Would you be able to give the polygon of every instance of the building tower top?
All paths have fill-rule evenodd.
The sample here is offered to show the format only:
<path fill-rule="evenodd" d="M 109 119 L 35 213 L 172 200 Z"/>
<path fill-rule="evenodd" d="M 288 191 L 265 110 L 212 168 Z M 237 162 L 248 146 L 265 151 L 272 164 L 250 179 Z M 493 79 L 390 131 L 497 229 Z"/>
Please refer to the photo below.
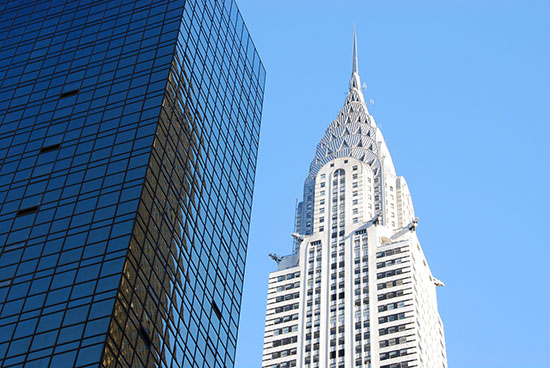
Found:
<path fill-rule="evenodd" d="M 377 135 L 381 136 L 372 117 L 369 113 L 361 88 L 361 83 L 358 71 L 357 40 L 355 26 L 354 28 L 352 66 L 352 73 L 348 92 L 343 106 L 335 119 L 328 127 L 324 136 L 318 144 L 315 157 L 310 167 L 310 180 L 312 180 L 323 165 L 337 157 L 354 157 L 362 161 L 368 162 L 376 172 L 380 168 Z"/>
<path fill-rule="evenodd" d="M 296 225 L 296 231 L 300 234 L 308 235 L 313 233 L 313 223 L 310 219 L 314 218 L 313 212 L 315 197 L 315 185 L 316 177 L 322 167 L 337 158 L 350 157 L 365 163 L 370 167 L 378 184 L 373 197 L 377 200 L 374 205 L 381 216 L 381 223 L 385 224 L 388 214 L 386 207 L 386 197 L 390 195 L 384 191 L 385 179 L 397 176 L 392 160 L 381 131 L 377 126 L 374 119 L 369 113 L 362 90 L 358 69 L 357 40 L 357 33 L 354 26 L 352 58 L 352 73 L 346 98 L 342 107 L 334 120 L 330 123 L 318 144 L 314 157 L 310 165 L 309 173 L 304 185 L 304 201 L 299 204 Z"/>

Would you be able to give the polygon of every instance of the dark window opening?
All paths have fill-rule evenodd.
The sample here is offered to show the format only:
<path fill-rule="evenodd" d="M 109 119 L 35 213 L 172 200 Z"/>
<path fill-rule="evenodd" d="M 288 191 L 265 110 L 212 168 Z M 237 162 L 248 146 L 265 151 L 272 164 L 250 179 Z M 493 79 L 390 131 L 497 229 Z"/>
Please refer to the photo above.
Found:
<path fill-rule="evenodd" d="M 39 207 L 38 205 L 34 206 L 21 209 L 19 209 L 16 215 L 17 216 L 23 216 L 28 214 L 35 213 L 38 211 Z"/>
<path fill-rule="evenodd" d="M 54 144 L 47 146 L 45 146 L 40 149 L 40 153 L 45 153 L 54 151 L 59 149 L 61 145 L 60 143 L 56 143 L 58 144 Z"/>
<path fill-rule="evenodd" d="M 212 309 L 218 318 L 219 319 L 221 320 L 222 318 L 222 314 L 219 308 L 215 302 L 213 300 L 212 302 Z"/>
<path fill-rule="evenodd" d="M 186 274 L 185 278 L 186 282 L 183 285 L 183 292 L 186 296 L 187 287 L 187 284 L 190 283 L 189 271 L 187 271 Z"/>
<path fill-rule="evenodd" d="M 79 93 L 79 91 L 80 90 L 76 89 L 74 90 L 73 90 L 61 93 L 60 98 L 64 98 L 73 96 Z"/>
<path fill-rule="evenodd" d="M 139 331 L 139 333 L 142 338 L 147 346 L 150 347 L 152 343 L 151 339 L 146 329 L 142 326 L 140 326 Z"/>

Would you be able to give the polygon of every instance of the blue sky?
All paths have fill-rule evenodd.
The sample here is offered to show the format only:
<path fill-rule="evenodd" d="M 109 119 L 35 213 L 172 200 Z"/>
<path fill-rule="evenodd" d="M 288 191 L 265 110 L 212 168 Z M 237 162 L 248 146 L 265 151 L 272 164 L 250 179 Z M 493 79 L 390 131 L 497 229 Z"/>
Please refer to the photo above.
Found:
<path fill-rule="evenodd" d="M 239 6 L 267 70 L 267 78 L 239 336 L 236 368 L 261 367 L 268 273 L 276 267 L 267 253 L 287 254 L 291 251 L 295 201 L 302 196 L 302 187 L 318 141 L 344 102 L 351 70 L 353 23 L 357 25 L 359 74 L 368 87 L 364 97 L 375 100 L 369 110 L 383 131 L 398 173 L 408 180 L 419 222 L 418 235 L 434 275 L 447 285 L 438 289 L 439 310 L 445 326 L 448 360 L 450 368 L 525 367 L 548 365 L 547 352 L 550 341 L 550 272 L 550 242 L 547 233 L 550 220 L 549 170 L 550 108 L 550 1 L 287 1 L 239 0 Z"/>

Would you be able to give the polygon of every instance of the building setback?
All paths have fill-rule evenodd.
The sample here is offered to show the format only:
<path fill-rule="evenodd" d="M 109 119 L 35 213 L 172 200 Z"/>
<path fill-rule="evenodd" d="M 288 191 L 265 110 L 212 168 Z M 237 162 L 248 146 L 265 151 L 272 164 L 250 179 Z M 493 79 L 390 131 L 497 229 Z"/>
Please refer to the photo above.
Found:
<path fill-rule="evenodd" d="M 262 368 L 304 367 L 439 368 L 447 368 L 443 327 L 437 308 L 436 289 L 443 284 L 432 276 L 415 231 L 417 224 L 410 194 L 404 178 L 397 176 L 387 147 L 381 132 L 368 112 L 361 89 L 357 59 L 356 40 L 354 35 L 352 73 L 348 93 L 343 107 L 319 143 L 304 186 L 304 199 L 298 206 L 294 253 L 283 257 L 272 255 L 278 264 L 277 271 L 270 273 L 265 328 Z"/>
<path fill-rule="evenodd" d="M 0 367 L 233 367 L 261 117 L 265 71 L 234 0 L 86 1 L 3 1 L 0 7 Z"/>

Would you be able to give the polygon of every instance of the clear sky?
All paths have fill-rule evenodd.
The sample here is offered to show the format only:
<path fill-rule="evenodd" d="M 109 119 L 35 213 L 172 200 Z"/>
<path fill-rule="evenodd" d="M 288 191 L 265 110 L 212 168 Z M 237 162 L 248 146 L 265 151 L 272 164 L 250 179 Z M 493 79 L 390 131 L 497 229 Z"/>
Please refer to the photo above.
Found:
<path fill-rule="evenodd" d="M 453 368 L 509 368 L 547 366 L 550 343 L 550 225 L 549 164 L 550 114 L 550 1 L 463 0 L 449 1 L 363 1 L 237 0 L 267 71 L 267 78 L 237 354 L 236 368 L 261 367 L 268 273 L 277 267 L 267 253 L 291 253 L 295 203 L 302 196 L 303 184 L 318 141 L 343 104 L 351 71 L 353 23 L 357 24 L 359 73 L 367 88 L 364 98 L 375 102 L 368 108 L 383 132 L 398 174 L 407 179 L 419 221 L 418 235 L 434 275 L 447 285 L 438 289 L 439 311 L 444 322 L 449 366 Z"/>

